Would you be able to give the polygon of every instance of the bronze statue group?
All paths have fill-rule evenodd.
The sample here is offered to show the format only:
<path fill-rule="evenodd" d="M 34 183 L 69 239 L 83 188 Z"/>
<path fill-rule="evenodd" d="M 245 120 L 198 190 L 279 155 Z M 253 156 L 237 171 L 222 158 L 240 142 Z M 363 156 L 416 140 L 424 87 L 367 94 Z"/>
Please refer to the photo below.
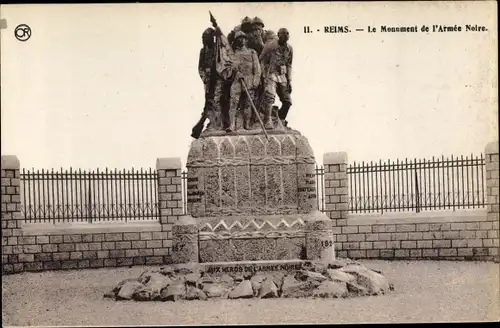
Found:
<path fill-rule="evenodd" d="M 240 130 L 271 129 L 283 129 L 287 127 L 286 117 L 292 103 L 290 95 L 292 91 L 291 76 L 291 70 L 293 55 L 292 47 L 288 44 L 289 34 L 287 28 L 280 28 L 277 34 L 270 30 L 265 30 L 265 23 L 258 17 L 252 18 L 246 17 L 225 37 L 211 13 L 210 14 L 213 27 L 207 28 L 202 35 L 203 48 L 200 50 L 198 70 L 205 89 L 205 104 L 201 118 L 192 131 L 192 137 L 198 138 L 202 132 L 205 120 L 210 119 L 206 131 L 224 131 L 228 133 Z M 281 108 L 273 106 L 277 94 L 282 104 Z"/>

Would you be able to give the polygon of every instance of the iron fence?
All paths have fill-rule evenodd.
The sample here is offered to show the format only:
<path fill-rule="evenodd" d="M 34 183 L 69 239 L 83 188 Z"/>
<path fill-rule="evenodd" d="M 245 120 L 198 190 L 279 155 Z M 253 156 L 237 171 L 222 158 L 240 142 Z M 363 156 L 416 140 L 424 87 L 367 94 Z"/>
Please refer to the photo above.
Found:
<path fill-rule="evenodd" d="M 481 156 L 465 156 L 446 158 L 418 159 L 399 161 L 401 160 L 373 163 L 354 163 L 348 166 L 347 171 L 349 182 L 349 211 L 355 213 L 399 211 L 446 210 L 485 207 L 484 159 L 482 153 Z"/>
<path fill-rule="evenodd" d="M 150 169 L 130 170 L 98 170 L 86 171 L 69 169 L 64 171 L 61 167 L 61 171 L 47 170 L 23 170 L 21 174 L 21 185 L 22 211 L 27 222 L 96 222 L 117 221 L 158 220 L 157 179 L 157 172 Z"/>
<path fill-rule="evenodd" d="M 182 193 L 183 209 L 183 213 L 186 214 L 187 214 L 187 171 L 183 171 L 181 176 L 182 178 Z"/>
<path fill-rule="evenodd" d="M 325 199 L 324 172 L 324 168 L 325 167 L 316 165 L 315 169 L 316 179 L 316 195 L 318 210 L 323 212 L 325 208 Z"/>
<path fill-rule="evenodd" d="M 69 170 L 23 170 L 21 174 L 21 187 L 22 211 L 27 222 L 114 222 L 118 221 L 125 222 L 143 220 L 158 220 L 159 216 L 158 210 L 157 173 L 153 169 L 127 170 L 98 170 L 86 171 L 69 169 Z M 354 213 L 432 210 L 474 208 L 485 207 L 484 159 L 482 155 L 461 157 L 422 159 L 353 163 L 346 168 L 349 186 L 349 197 L 348 210 Z M 325 199 L 324 170 L 323 166 L 315 166 L 317 201 L 318 209 L 325 212 Z M 182 171 L 182 191 L 183 211 L 187 214 L 187 171 Z"/>

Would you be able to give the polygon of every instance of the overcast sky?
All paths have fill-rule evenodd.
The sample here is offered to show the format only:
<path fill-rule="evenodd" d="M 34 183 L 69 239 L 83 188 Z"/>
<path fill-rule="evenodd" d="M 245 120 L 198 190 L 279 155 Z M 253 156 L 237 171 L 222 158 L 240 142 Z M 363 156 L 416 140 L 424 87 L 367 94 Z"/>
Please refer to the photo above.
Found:
<path fill-rule="evenodd" d="M 202 31 L 210 25 L 208 10 L 212 11 L 226 35 L 245 16 L 262 18 L 269 29 L 289 28 L 294 51 L 292 107 L 288 118 L 290 126 L 302 132 L 309 139 L 319 165 L 325 152 L 347 151 L 349 162 L 410 157 L 428 158 L 433 156 L 479 154 L 488 142 L 497 138 L 497 22 L 495 2 L 397 3 L 218 4 L 32 5 L 2 6 L 0 17 L 7 20 L 7 28 L 1 30 L 1 154 L 16 154 L 25 168 L 97 168 L 154 167 L 157 157 L 180 157 L 184 166 L 191 141 L 191 128 L 199 118 L 204 100 L 202 83 L 198 75 L 197 67 Z M 423 26 L 476 24 L 487 26 L 488 32 L 408 33 L 367 33 L 367 26 Z M 26 43 L 14 39 L 14 28 L 19 24 L 28 24 L 33 33 Z M 366 31 L 344 34 L 324 34 L 324 25 L 348 26 L 351 30 L 362 28 Z M 310 26 L 314 33 L 304 34 L 304 25 Z"/>

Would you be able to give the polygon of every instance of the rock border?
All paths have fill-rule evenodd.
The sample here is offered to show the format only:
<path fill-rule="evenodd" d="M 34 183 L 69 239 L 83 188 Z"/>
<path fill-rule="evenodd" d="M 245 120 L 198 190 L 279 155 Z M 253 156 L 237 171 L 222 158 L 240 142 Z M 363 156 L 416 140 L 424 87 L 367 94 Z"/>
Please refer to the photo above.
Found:
<path fill-rule="evenodd" d="M 104 297 L 116 300 L 155 301 L 199 300 L 218 299 L 281 298 L 341 298 L 382 295 L 394 290 L 394 285 L 390 283 L 381 272 L 368 268 L 360 263 L 347 259 L 337 259 L 326 264 L 317 262 L 305 261 L 300 268 L 288 271 L 266 272 L 262 271 L 250 272 L 236 272 L 222 273 L 217 275 L 208 273 L 205 269 L 195 264 L 164 266 L 147 270 L 137 278 L 126 279 L 117 284 L 113 289 L 104 294 Z"/>

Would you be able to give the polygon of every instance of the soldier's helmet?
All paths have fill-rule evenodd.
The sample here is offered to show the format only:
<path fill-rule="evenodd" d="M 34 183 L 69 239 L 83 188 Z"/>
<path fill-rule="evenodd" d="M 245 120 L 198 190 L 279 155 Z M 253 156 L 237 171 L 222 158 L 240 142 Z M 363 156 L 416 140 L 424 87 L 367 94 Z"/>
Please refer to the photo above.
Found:
<path fill-rule="evenodd" d="M 257 24 L 261 25 L 262 28 L 265 27 L 264 23 L 262 19 L 258 17 L 255 17 L 252 21 L 252 23 L 256 25 Z"/>
<path fill-rule="evenodd" d="M 202 37 L 204 37 L 209 36 L 207 37 L 214 35 L 215 31 L 213 28 L 208 28 L 203 32 Z"/>
<path fill-rule="evenodd" d="M 234 38 L 235 40 L 241 37 L 246 38 L 246 33 L 245 33 L 242 31 L 237 31 L 234 36 Z"/>
<path fill-rule="evenodd" d="M 243 18 L 241 22 L 241 25 L 251 25 L 253 21 L 252 20 L 250 17 L 247 16 Z"/>
<path fill-rule="evenodd" d="M 265 43 L 271 40 L 276 39 L 278 38 L 276 33 L 275 32 L 271 30 L 266 30 L 264 34 L 263 41 Z"/>

